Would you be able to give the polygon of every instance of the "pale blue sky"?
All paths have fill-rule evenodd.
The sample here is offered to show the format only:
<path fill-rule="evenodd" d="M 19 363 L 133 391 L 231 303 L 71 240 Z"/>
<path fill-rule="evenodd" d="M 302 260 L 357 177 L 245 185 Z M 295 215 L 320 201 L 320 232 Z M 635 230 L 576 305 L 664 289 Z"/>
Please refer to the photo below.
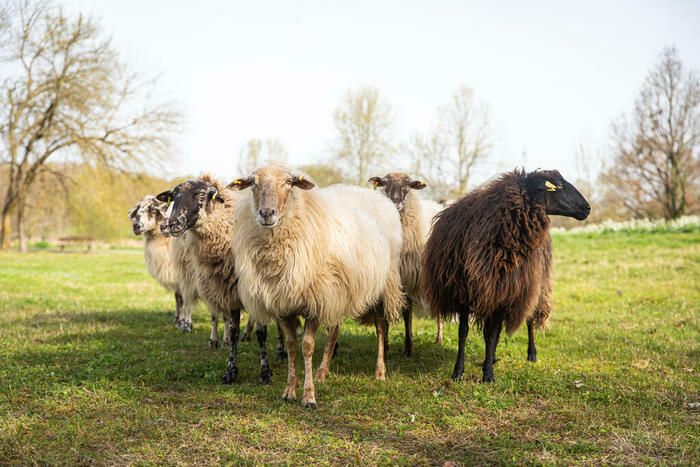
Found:
<path fill-rule="evenodd" d="M 565 1 L 512 2 L 404 1 L 270 1 L 246 2 L 121 0 L 64 0 L 67 9 L 97 16 L 125 59 L 136 67 L 161 76 L 160 93 L 178 101 L 186 117 L 186 126 L 178 141 L 179 162 L 173 166 L 173 174 L 211 172 L 228 177 L 235 176 L 236 158 L 245 141 L 253 137 L 281 139 L 289 153 L 291 163 L 305 163 L 326 157 L 335 134 L 331 115 L 347 88 L 363 84 L 376 85 L 396 112 L 396 140 L 405 139 L 413 130 L 428 130 L 436 119 L 436 108 L 446 103 L 456 86 L 464 82 L 490 104 L 494 130 L 499 142 L 490 162 L 481 168 L 480 178 L 523 163 L 522 151 L 527 151 L 526 168 L 560 168 L 566 177 L 575 178 L 574 148 L 583 139 L 592 139 L 595 146 L 606 147 L 613 117 L 630 110 L 645 74 L 665 45 L 676 45 L 686 65 L 700 71 L 700 1 Z"/>

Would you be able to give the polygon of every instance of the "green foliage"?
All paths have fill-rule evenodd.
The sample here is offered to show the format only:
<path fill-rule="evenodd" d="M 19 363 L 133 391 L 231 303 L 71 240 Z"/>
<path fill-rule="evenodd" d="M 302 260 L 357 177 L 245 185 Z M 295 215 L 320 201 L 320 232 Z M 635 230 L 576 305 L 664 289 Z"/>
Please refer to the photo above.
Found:
<path fill-rule="evenodd" d="M 219 464 L 223 463 L 322 464 L 442 464 L 448 460 L 466 464 L 699 464 L 700 458 L 699 412 L 688 404 L 700 402 L 700 233 L 607 233 L 603 235 L 559 235 L 554 238 L 554 310 L 549 331 L 538 335 L 539 363 L 526 363 L 526 333 L 522 329 L 501 341 L 494 385 L 479 384 L 484 342 L 479 331 L 472 329 L 467 344 L 465 381 L 449 382 L 456 350 L 456 325 L 447 326 L 445 347 L 434 345 L 435 325 L 430 320 L 415 319 L 415 357 L 402 358 L 402 325 L 392 326 L 387 383 L 374 381 L 375 338 L 373 330 L 348 322 L 341 331 L 340 351 L 326 383 L 317 385 L 318 409 L 309 410 L 279 400 L 286 378 L 286 364 L 275 362 L 272 386 L 259 386 L 256 343 L 240 344 L 240 382 L 226 387 L 218 382 L 225 366 L 226 350 L 207 350 L 208 320 L 204 308 L 195 313 L 195 333 L 184 336 L 170 324 L 175 301 L 147 275 L 140 251 L 109 251 L 98 254 L 0 254 L 0 457 L 1 464 Z M 272 330 L 267 347 L 273 351 L 276 333 Z M 315 365 L 324 340 L 319 335 Z"/>

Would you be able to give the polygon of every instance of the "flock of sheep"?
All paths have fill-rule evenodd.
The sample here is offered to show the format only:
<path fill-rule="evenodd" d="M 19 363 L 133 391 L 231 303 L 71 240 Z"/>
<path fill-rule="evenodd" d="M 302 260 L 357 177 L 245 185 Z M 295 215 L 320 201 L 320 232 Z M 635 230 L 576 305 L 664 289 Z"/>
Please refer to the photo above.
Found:
<path fill-rule="evenodd" d="M 442 341 L 442 321 L 459 318 L 459 352 L 452 378 L 459 379 L 464 371 L 464 349 L 470 320 L 483 329 L 486 347 L 482 381 L 493 381 L 493 364 L 501 328 L 512 334 L 525 320 L 529 334 L 528 360 L 535 361 L 534 329 L 544 325 L 551 310 L 549 214 L 585 219 L 591 208 L 581 194 L 556 171 L 508 172 L 445 207 L 416 195 L 426 185 L 400 172 L 368 180 L 375 189 L 341 185 L 320 188 L 305 174 L 270 164 L 226 186 L 207 175 L 187 181 L 157 195 L 144 197 L 129 213 L 135 234 L 144 234 L 146 263 L 150 273 L 166 288 L 174 292 L 176 300 L 176 325 L 186 332 L 192 329 L 191 308 L 202 299 L 211 313 L 210 347 L 218 347 L 218 319 L 224 320 L 223 342 L 231 347 L 223 380 L 227 385 L 237 380 L 237 342 L 250 338 L 254 327 L 260 353 L 260 379 L 263 384 L 271 383 L 271 372 L 267 354 L 267 323 L 275 321 L 279 329 L 278 355 L 288 361 L 288 380 L 282 396 L 287 401 L 296 400 L 297 383 L 296 366 L 297 332 L 303 318 L 302 350 L 304 365 L 302 406 L 316 407 L 312 360 L 318 326 L 326 326 L 328 336 L 315 382 L 322 382 L 328 374 L 343 320 L 349 318 L 375 326 L 377 338 L 376 379 L 386 379 L 385 359 L 388 325 L 403 318 L 406 332 L 404 354 L 412 355 L 411 325 L 414 303 L 429 311 L 438 321 L 438 342 Z M 249 312 L 248 326 L 239 339 L 241 310 Z"/>

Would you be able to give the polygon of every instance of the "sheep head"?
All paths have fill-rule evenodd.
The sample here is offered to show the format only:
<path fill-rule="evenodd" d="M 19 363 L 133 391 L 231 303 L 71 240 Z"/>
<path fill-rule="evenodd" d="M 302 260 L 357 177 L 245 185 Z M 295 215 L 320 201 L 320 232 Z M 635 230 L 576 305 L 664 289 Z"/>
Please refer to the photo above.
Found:
<path fill-rule="evenodd" d="M 591 208 L 588 202 L 581 193 L 556 170 L 538 170 L 527 174 L 525 178 L 525 190 L 531 202 L 543 206 L 547 215 L 559 215 L 574 218 L 578 220 L 583 220 L 587 218 L 590 212 Z"/>
<path fill-rule="evenodd" d="M 267 228 L 274 228 L 286 212 L 293 188 L 308 190 L 316 185 L 304 175 L 297 174 L 283 167 L 275 165 L 269 165 L 258 169 L 248 177 L 235 180 L 227 186 L 231 189 L 242 190 L 251 187 L 253 194 L 251 201 L 253 210 L 260 225 Z"/>
<path fill-rule="evenodd" d="M 372 177 L 368 180 L 375 188 L 380 187 L 384 193 L 395 205 L 400 212 L 403 210 L 405 199 L 410 189 L 421 190 L 427 186 L 424 182 L 416 180 L 412 180 L 408 174 L 401 172 L 393 172 L 387 174 L 383 177 Z"/>
<path fill-rule="evenodd" d="M 128 215 L 131 222 L 134 234 L 138 235 L 158 229 L 164 221 L 166 217 L 167 205 L 151 195 L 146 195 L 129 211 Z"/>
<path fill-rule="evenodd" d="M 186 231 L 197 227 L 201 221 L 214 207 L 215 203 L 221 203 L 225 202 L 221 197 L 214 181 L 206 176 L 199 179 L 189 180 L 157 195 L 157 199 L 168 204 L 172 203 L 172 211 L 163 230 L 176 237 L 183 235 Z"/>

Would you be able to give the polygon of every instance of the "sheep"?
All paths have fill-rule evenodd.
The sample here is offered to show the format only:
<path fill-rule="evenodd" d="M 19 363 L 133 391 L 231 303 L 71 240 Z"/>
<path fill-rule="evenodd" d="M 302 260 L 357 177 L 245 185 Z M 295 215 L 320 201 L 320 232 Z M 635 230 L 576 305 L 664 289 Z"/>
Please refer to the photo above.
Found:
<path fill-rule="evenodd" d="M 557 170 L 529 172 L 517 170 L 502 174 L 492 181 L 474 190 L 446 208 L 438 214 L 424 251 L 421 286 L 434 316 L 450 317 L 459 315 L 459 337 L 457 358 L 452 378 L 457 380 L 462 377 L 464 369 L 464 350 L 471 314 L 477 326 L 482 328 L 485 341 L 485 357 L 482 369 L 482 382 L 494 382 L 493 364 L 503 322 L 508 334 L 512 334 L 524 321 L 528 321 L 528 361 L 535 355 L 533 328 L 542 327 L 546 322 L 551 310 L 551 238 L 549 234 L 550 215 L 560 215 L 582 220 L 590 214 L 590 205 L 572 184 L 565 180 Z"/>
<path fill-rule="evenodd" d="M 212 334 L 210 338 L 210 345 L 215 348 L 218 344 L 215 328 L 219 315 L 223 316 L 229 337 L 230 349 L 226 371 L 222 379 L 223 384 L 230 384 L 234 382 L 238 373 L 237 360 L 237 348 L 239 339 L 240 313 L 242 307 L 238 292 L 238 276 L 235 269 L 235 256 L 232 249 L 232 234 L 234 227 L 232 215 L 235 206 L 242 194 L 224 188 L 222 184 L 208 175 L 204 175 L 197 179 L 184 182 L 169 190 L 157 195 L 158 199 L 174 203 L 167 225 L 170 233 L 173 237 L 186 238 L 193 260 L 193 267 L 196 286 L 199 294 L 210 310 L 212 318 Z M 267 339 L 267 326 L 258 324 L 255 331 L 260 350 L 260 382 L 268 385 L 271 381 L 271 371 L 267 357 L 266 343 Z"/>
<path fill-rule="evenodd" d="M 132 224 L 133 234 L 138 235 L 143 235 L 144 241 L 144 254 L 147 270 L 156 281 L 167 290 L 175 294 L 176 308 L 175 324 L 179 326 L 182 309 L 182 297 L 178 289 L 177 276 L 172 255 L 172 239 L 161 233 L 160 226 L 166 216 L 167 207 L 166 203 L 161 202 L 151 195 L 146 195 L 129 211 L 128 216 Z"/>
<path fill-rule="evenodd" d="M 328 372 L 328 365 L 342 318 L 373 320 L 376 328 L 378 349 L 375 377 L 380 380 L 387 378 L 384 357 L 384 319 L 394 323 L 401 315 L 404 299 L 400 284 L 399 261 L 402 240 L 399 214 L 387 198 L 365 188 L 337 185 L 318 189 L 308 177 L 277 165 L 269 165 L 258 169 L 249 177 L 233 181 L 229 187 L 241 190 L 252 187 L 252 195 L 237 205 L 234 214 L 237 225 L 233 237 L 240 279 L 239 290 L 243 303 L 254 319 L 266 322 L 277 317 L 284 325 L 288 357 L 288 381 L 282 397 L 286 401 L 296 400 L 296 333 L 292 331 L 299 316 L 305 317 L 302 351 L 304 359 L 304 394 L 301 402 L 304 407 L 316 407 L 316 400 L 312 364 L 316 332 L 319 325 L 328 326 L 329 334 L 317 379 L 322 380 Z"/>
<path fill-rule="evenodd" d="M 401 172 L 391 172 L 382 177 L 371 177 L 368 181 L 373 185 L 375 189 L 379 188 L 394 204 L 399 212 L 402 226 L 403 242 L 400 267 L 402 284 L 403 289 L 407 297 L 406 306 L 403 315 L 405 330 L 404 355 L 410 357 L 413 351 L 412 332 L 412 316 L 414 303 L 424 304 L 419 282 L 422 253 L 432 226 L 434 216 L 443 209 L 442 205 L 430 200 L 420 198 L 414 191 L 424 189 L 426 184 L 418 180 L 412 180 L 408 174 Z M 438 329 L 436 342 L 442 345 L 442 319 L 437 317 Z"/>

